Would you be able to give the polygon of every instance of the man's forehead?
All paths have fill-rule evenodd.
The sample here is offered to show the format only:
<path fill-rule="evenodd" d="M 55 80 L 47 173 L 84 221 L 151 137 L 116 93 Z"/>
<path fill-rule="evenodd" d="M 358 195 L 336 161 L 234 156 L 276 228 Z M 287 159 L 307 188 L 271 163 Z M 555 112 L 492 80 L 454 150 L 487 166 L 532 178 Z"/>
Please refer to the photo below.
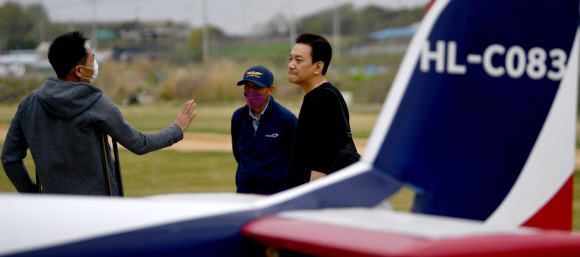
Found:
<path fill-rule="evenodd" d="M 310 54 L 312 49 L 310 45 L 305 44 L 301 44 L 299 43 L 294 46 L 290 54 L 291 55 L 293 56 L 310 57 Z"/>

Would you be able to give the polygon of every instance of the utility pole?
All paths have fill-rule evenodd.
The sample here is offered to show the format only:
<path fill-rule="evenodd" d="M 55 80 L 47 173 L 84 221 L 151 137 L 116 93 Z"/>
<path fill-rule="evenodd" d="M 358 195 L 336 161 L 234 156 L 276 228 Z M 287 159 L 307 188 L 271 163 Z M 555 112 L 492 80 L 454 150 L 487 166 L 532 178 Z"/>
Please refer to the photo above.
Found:
<path fill-rule="evenodd" d="M 204 63 L 210 62 L 209 61 L 209 29 L 207 13 L 207 0 L 202 0 L 202 11 L 203 25 L 202 38 L 203 58 Z"/>
<path fill-rule="evenodd" d="M 45 41 L 44 24 L 44 20 L 41 20 L 39 26 L 39 40 L 40 42 L 38 43 L 41 43 Z"/>
<path fill-rule="evenodd" d="M 296 26 L 294 16 L 294 6 L 292 2 L 292 0 L 289 0 L 290 10 L 289 21 L 290 42 L 291 49 L 294 45 L 294 41 L 296 37 L 297 32 L 296 31 Z"/>
<path fill-rule="evenodd" d="M 189 29 L 190 31 L 193 26 L 192 15 L 192 9 L 190 5 L 188 4 L 187 3 L 184 7 L 185 13 L 185 22 L 187 26 L 188 31 Z"/>
<path fill-rule="evenodd" d="M 141 40 L 140 28 L 139 19 L 139 6 L 136 6 L 135 8 L 136 14 L 135 29 L 134 27 L 135 33 L 135 41 L 137 45 L 140 44 Z"/>
<path fill-rule="evenodd" d="M 241 34 L 243 34 L 248 33 L 247 35 L 249 36 L 249 32 L 251 32 L 247 29 L 246 22 L 246 10 L 247 6 L 246 1 L 242 0 L 241 2 L 242 6 L 242 29 Z"/>
<path fill-rule="evenodd" d="M 98 47 L 97 28 L 97 22 L 96 18 L 97 14 L 96 4 L 96 0 L 92 0 L 92 44 L 91 49 L 92 47 L 93 51 L 97 51 Z"/>
<path fill-rule="evenodd" d="M 341 7 L 339 1 L 340 0 L 335 0 L 335 6 L 333 16 L 333 33 L 334 53 L 336 57 L 340 57 L 340 11 Z"/>
<path fill-rule="evenodd" d="M 69 32 L 72 31 L 74 31 L 74 27 L 73 23 L 72 18 L 69 18 L 69 22 L 68 27 Z"/>

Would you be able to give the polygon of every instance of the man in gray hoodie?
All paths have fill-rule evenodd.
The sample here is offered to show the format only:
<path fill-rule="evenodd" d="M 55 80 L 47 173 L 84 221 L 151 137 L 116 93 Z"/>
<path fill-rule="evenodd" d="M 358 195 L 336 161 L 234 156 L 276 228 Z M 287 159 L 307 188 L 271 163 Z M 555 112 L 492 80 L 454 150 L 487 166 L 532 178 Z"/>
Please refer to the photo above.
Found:
<path fill-rule="evenodd" d="M 21 100 L 6 137 L 1 154 L 1 161 L 6 174 L 19 192 L 34 192 L 38 189 L 36 183 L 32 181 L 22 160 L 26 157 L 29 148 L 39 177 L 42 182 L 42 193 L 49 193 L 95 195 L 107 195 L 107 189 L 101 159 L 99 134 L 103 132 L 109 135 L 126 148 L 139 155 L 170 146 L 183 139 L 183 133 L 189 126 L 196 114 L 193 100 L 188 101 L 172 125 L 156 133 L 146 134 L 138 131 L 125 121 L 119 109 L 107 96 L 103 95 L 102 90 L 91 85 L 98 73 L 98 67 L 91 48 L 86 44 L 88 38 L 81 32 L 70 32 L 55 38 L 49 49 L 48 58 L 59 79 L 49 77 L 44 84 Z M 115 171 L 109 146 L 107 142 L 106 152 L 109 165 L 112 195 L 120 195 L 115 179 Z"/>

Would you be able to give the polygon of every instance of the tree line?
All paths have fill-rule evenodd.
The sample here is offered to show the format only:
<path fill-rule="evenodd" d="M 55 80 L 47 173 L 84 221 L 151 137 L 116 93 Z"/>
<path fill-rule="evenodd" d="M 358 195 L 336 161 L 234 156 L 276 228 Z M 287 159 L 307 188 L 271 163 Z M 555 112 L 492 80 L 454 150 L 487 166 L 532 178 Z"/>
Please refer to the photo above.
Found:
<path fill-rule="evenodd" d="M 345 4 L 339 7 L 340 25 L 340 31 L 342 35 L 358 36 L 362 36 L 370 32 L 388 28 L 407 26 L 420 20 L 425 11 L 425 7 L 407 10 L 397 10 L 387 9 L 372 5 L 359 9 L 354 8 L 353 4 Z M 334 9 L 328 9 L 311 15 L 303 17 L 296 21 L 296 29 L 299 34 L 303 32 L 309 32 L 321 34 L 333 34 L 333 29 Z M 287 36 L 289 32 L 289 20 L 280 17 L 286 17 L 282 14 L 278 14 L 268 22 L 261 25 L 259 31 L 263 31 L 262 36 L 272 37 L 283 36 Z"/>
<path fill-rule="evenodd" d="M 7 2 L 2 6 L 0 8 L 0 51 L 19 49 L 27 49 L 34 48 L 38 45 L 44 29 L 42 26 L 48 27 L 48 16 L 45 10 L 41 4 L 33 4 L 24 8 L 16 3 L 11 2 Z"/>
<path fill-rule="evenodd" d="M 32 4 L 24 6 L 9 1 L 0 7 L 0 53 L 7 50 L 35 48 L 41 41 L 49 41 L 53 38 L 70 30 L 73 24 L 62 24 L 50 22 L 48 15 L 41 3 Z M 340 30 L 342 35 L 350 35 L 361 36 L 373 31 L 391 27 L 407 26 L 421 19 L 426 7 L 409 10 L 391 10 L 371 5 L 357 10 L 352 4 L 345 4 L 339 7 L 340 23 Z M 300 18 L 296 22 L 297 33 L 308 32 L 323 34 L 332 34 L 334 9 L 327 9 L 311 15 Z M 279 14 L 266 23 L 258 25 L 256 30 L 261 32 L 259 36 L 270 38 L 289 36 L 289 22 L 284 14 Z M 122 28 L 133 29 L 137 20 L 114 24 L 99 24 L 99 28 L 106 28 L 115 31 Z M 188 41 L 188 45 L 196 45 L 201 29 L 193 30 Z M 89 24 L 75 24 L 74 29 L 89 32 L 91 28 Z M 212 27 L 212 33 L 225 40 L 228 35 L 223 35 L 218 28 Z"/>

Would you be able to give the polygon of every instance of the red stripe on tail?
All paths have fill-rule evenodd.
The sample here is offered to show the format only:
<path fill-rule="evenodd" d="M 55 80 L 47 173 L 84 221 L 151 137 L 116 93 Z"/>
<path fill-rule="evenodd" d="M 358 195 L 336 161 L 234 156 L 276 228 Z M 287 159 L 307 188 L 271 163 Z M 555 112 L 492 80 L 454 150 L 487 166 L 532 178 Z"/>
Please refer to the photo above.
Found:
<path fill-rule="evenodd" d="M 546 229 L 571 230 L 572 226 L 572 212 L 573 190 L 573 183 L 574 173 L 556 195 L 538 212 L 526 222 L 522 225 L 525 226 Z"/>
<path fill-rule="evenodd" d="M 423 19 L 426 14 L 433 4 L 434 4 L 435 0 L 431 0 L 427 7 L 426 7 L 425 11 L 422 16 L 421 19 Z"/>

